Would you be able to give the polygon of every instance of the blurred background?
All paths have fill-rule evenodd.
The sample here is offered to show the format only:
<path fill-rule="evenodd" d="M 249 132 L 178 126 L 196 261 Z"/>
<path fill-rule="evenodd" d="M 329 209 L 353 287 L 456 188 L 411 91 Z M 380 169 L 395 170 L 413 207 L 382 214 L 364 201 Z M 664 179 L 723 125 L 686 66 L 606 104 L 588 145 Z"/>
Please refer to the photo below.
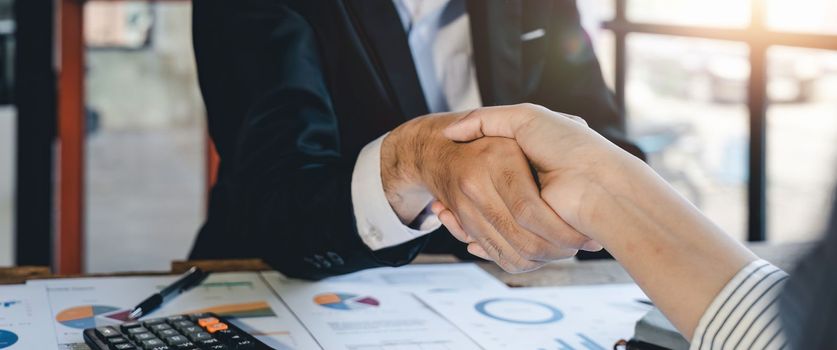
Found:
<path fill-rule="evenodd" d="M 211 160 L 191 45 L 190 1 L 87 1 L 75 8 L 66 4 L 76 0 L 58 0 L 53 12 L 83 15 L 84 23 L 68 21 L 55 28 L 32 30 L 38 19 L 16 18 L 12 0 L 0 1 L 0 267 L 18 264 L 58 265 L 59 270 L 73 271 L 73 265 L 62 265 L 64 244 L 56 243 L 55 254 L 48 253 L 51 242 L 60 242 L 66 232 L 83 235 L 80 271 L 168 270 L 169 261 L 185 257 L 204 216 L 207 185 Z M 837 178 L 837 0 L 664 0 L 578 0 L 582 18 L 600 60 L 605 78 L 626 110 L 629 133 L 648 154 L 650 164 L 680 192 L 736 239 L 785 242 L 815 240 L 823 228 Z M 56 58 L 42 63 L 63 73 L 43 80 L 59 81 L 58 118 L 67 107 L 62 82 L 74 61 L 67 54 L 69 46 L 59 47 L 24 45 L 20 38 L 52 37 L 65 45 L 74 41 L 69 28 L 78 31 L 81 84 L 81 139 L 77 140 L 83 151 L 80 193 L 75 196 L 58 185 L 73 174 L 30 176 L 43 167 L 59 169 L 71 159 L 54 145 L 38 150 L 34 143 L 73 130 L 64 123 L 45 135 L 27 134 L 39 124 L 37 111 L 50 103 L 16 104 L 17 95 L 38 82 L 38 77 L 16 81 L 16 72 L 32 77 L 37 61 L 15 58 L 16 49 L 31 53 L 46 51 Z M 84 205 L 78 221 L 60 211 L 75 201 Z M 53 155 L 47 165 L 29 162 L 35 151 Z M 32 14 L 23 8 L 26 0 L 19 0 L 17 14 Z M 50 210 L 60 219 L 51 223 Z"/>

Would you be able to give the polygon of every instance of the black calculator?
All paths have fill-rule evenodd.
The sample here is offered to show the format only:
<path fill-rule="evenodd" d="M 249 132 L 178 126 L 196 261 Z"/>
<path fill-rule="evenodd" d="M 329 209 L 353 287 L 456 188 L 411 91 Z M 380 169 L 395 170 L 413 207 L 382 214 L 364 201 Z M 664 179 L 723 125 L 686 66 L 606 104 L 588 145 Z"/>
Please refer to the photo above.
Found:
<path fill-rule="evenodd" d="M 83 333 L 85 343 L 93 350 L 246 350 L 266 350 L 271 348 L 218 315 L 210 313 L 199 313 L 201 314 L 180 315 L 163 318 L 158 318 L 135 322 L 125 323 L 120 326 L 110 326 L 85 329 Z"/>

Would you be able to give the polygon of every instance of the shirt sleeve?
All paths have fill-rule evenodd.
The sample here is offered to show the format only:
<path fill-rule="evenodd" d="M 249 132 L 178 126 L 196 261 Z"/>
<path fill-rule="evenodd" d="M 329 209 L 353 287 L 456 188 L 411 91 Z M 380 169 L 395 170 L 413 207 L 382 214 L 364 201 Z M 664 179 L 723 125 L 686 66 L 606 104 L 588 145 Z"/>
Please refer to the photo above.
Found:
<path fill-rule="evenodd" d="M 777 267 L 763 260 L 757 260 L 744 267 L 718 294 L 702 316 L 692 339 L 690 350 L 715 349 L 780 349 L 787 346 L 778 314 L 779 306 L 777 301 L 783 286 L 789 276 Z"/>
<path fill-rule="evenodd" d="M 354 213 L 358 232 L 364 243 L 372 250 L 377 250 L 398 245 L 422 236 L 439 228 L 441 224 L 437 217 L 429 211 L 429 203 L 425 203 L 425 210 L 416 217 L 409 226 L 401 221 L 389 203 L 384 192 L 381 176 L 380 165 L 381 143 L 386 134 L 364 146 L 354 166 L 351 184 L 351 193 Z"/>

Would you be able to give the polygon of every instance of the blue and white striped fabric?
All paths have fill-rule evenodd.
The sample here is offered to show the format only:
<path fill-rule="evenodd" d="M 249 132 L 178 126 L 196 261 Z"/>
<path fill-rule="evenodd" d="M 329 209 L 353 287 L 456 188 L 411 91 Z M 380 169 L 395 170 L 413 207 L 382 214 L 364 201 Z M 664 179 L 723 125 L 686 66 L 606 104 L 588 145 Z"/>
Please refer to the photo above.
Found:
<path fill-rule="evenodd" d="M 787 348 L 787 342 L 782 330 L 778 300 L 789 275 L 777 267 L 763 260 L 759 260 L 751 263 L 741 270 L 720 292 L 704 313 L 693 336 L 690 349 L 696 350 L 711 349 L 715 350 L 728 349 L 780 349 Z"/>

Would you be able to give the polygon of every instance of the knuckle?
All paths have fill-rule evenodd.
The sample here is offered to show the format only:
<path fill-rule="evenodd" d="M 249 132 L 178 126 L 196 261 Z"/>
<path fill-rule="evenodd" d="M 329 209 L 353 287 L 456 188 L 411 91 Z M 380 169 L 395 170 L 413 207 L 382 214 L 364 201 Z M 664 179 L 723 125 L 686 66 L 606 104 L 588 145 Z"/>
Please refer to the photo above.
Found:
<path fill-rule="evenodd" d="M 468 175 L 462 177 L 458 182 L 458 186 L 461 192 L 466 196 L 470 198 L 475 198 L 480 197 L 484 189 L 480 180 L 476 176 L 472 175 Z"/>

